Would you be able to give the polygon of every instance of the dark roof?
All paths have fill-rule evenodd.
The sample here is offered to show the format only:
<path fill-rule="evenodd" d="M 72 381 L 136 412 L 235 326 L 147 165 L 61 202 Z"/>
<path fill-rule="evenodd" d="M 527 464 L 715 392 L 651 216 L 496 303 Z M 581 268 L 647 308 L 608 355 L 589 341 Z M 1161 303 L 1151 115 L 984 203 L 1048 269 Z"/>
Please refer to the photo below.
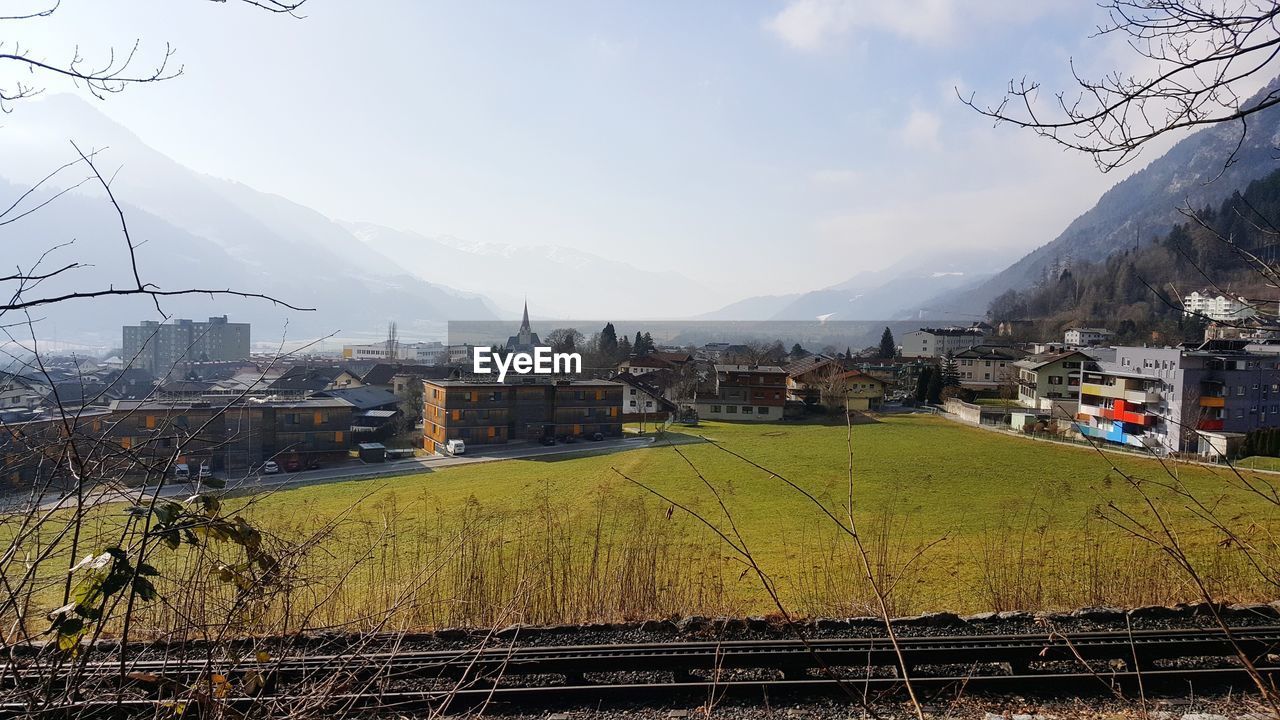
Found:
<path fill-rule="evenodd" d="M 660 389 L 646 383 L 636 376 L 624 372 L 616 374 L 611 380 L 623 383 L 641 390 L 655 398 L 662 409 L 669 411 L 673 411 L 677 409 L 676 405 L 665 397 Z"/>
<path fill-rule="evenodd" d="M 369 410 L 398 405 L 399 398 L 391 391 L 381 387 L 359 387 L 328 390 L 316 394 L 320 397 L 330 397 L 347 401 L 358 410 Z"/>
<path fill-rule="evenodd" d="M 1010 346 L 998 345 L 977 345 L 955 353 L 954 358 L 993 360 L 1018 360 L 1027 356 L 1026 352 Z"/>
<path fill-rule="evenodd" d="M 779 366 L 765 365 L 718 364 L 714 364 L 714 368 L 716 372 L 752 372 L 772 374 L 786 374 L 785 370 Z"/>
<path fill-rule="evenodd" d="M 450 368 L 443 366 L 412 365 L 391 363 L 378 363 L 365 373 L 361 380 L 364 384 L 375 385 L 388 385 L 396 375 L 403 375 L 422 378 L 438 378 L 447 377 L 450 372 Z"/>
<path fill-rule="evenodd" d="M 1080 351 L 1071 350 L 1062 352 L 1044 353 L 1037 355 L 1030 355 L 1016 362 L 1018 365 L 1029 369 L 1037 369 L 1061 360 L 1075 355 L 1079 355 L 1091 361 L 1091 357 Z"/>
<path fill-rule="evenodd" d="M 836 359 L 829 356 L 818 354 L 814 354 L 798 359 L 787 364 L 783 368 L 791 378 L 806 374 L 830 364 L 835 363 L 837 367 L 842 368 Z"/>

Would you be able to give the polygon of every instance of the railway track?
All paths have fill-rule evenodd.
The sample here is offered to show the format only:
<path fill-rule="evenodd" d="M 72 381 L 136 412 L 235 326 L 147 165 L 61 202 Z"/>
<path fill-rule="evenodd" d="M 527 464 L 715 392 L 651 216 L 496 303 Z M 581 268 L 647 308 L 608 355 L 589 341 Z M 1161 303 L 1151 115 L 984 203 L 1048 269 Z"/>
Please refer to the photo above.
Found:
<path fill-rule="evenodd" d="M 201 695 L 241 710 L 317 702 L 343 709 L 419 709 L 443 705 L 575 703 L 605 700 L 640 701 L 717 696 L 759 697 L 792 694 L 891 694 L 904 688 L 898 654 L 886 638 L 826 638 L 803 641 L 795 639 L 526 647 L 499 645 L 466 649 L 335 654 L 241 660 L 167 657 L 94 662 L 78 665 L 80 692 L 59 702 L 57 688 L 72 672 L 51 672 L 39 656 L 10 662 L 0 677 L 0 716 L 95 711 L 130 714 L 153 711 L 159 703 Z M 1210 629 L 899 638 L 902 661 L 917 693 L 954 696 L 958 692 L 1093 693 L 1228 688 L 1249 691 L 1255 688 L 1239 659 L 1241 653 L 1266 676 L 1280 680 L 1280 626 L 1237 628 L 1230 635 Z M 39 688 L 56 702 L 44 711 L 32 699 Z"/>

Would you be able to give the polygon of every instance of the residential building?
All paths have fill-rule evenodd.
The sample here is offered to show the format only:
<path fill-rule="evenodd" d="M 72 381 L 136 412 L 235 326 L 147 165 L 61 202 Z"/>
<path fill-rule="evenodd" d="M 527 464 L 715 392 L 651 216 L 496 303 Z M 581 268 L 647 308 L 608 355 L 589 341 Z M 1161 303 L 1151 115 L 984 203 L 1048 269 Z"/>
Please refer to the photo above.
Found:
<path fill-rule="evenodd" d="M 667 352 L 657 351 L 644 355 L 629 358 L 620 362 L 617 369 L 618 373 L 626 373 L 637 376 L 665 370 L 670 371 L 676 371 L 692 362 L 694 358 L 690 354 L 682 352 Z"/>
<path fill-rule="evenodd" d="M 786 400 L 787 386 L 787 373 L 783 368 L 776 366 L 715 364 L 714 369 L 714 390 L 698 393 L 695 400 L 699 418 L 754 421 L 769 421 L 782 419 Z"/>
<path fill-rule="evenodd" d="M 835 392 L 841 394 L 849 410 L 878 410 L 884 401 L 886 386 L 885 382 L 867 373 L 857 370 L 851 370 L 842 373 L 836 377 L 837 383 Z M 832 398 L 835 402 L 828 401 L 824 403 L 830 407 L 840 408 L 839 398 Z"/>
<path fill-rule="evenodd" d="M 597 433 L 610 437 L 621 437 L 623 384 L 604 380 L 561 380 L 548 377 L 522 376 L 515 382 L 464 380 L 423 380 L 424 448 L 440 453 L 448 440 L 459 439 L 470 445 L 502 444 L 513 440 L 536 441 L 550 437 L 590 437 Z"/>
<path fill-rule="evenodd" d="M 664 396 L 662 389 L 646 382 L 647 378 L 641 378 L 629 373 L 619 373 L 611 379 L 624 385 L 622 399 L 622 418 L 624 422 L 663 422 L 676 410 L 676 405 Z"/>
<path fill-rule="evenodd" d="M 272 394 L 303 397 L 327 390 L 362 387 L 363 383 L 360 376 L 343 365 L 295 365 L 269 383 L 267 389 Z"/>
<path fill-rule="evenodd" d="M 1088 327 L 1069 328 L 1064 334 L 1064 344 L 1073 347 L 1086 347 L 1104 344 L 1109 340 L 1111 333 L 1104 328 Z"/>
<path fill-rule="evenodd" d="M 1081 433 L 1113 442 L 1173 452 L 1197 452 L 1210 455 L 1221 454 L 1230 444 L 1228 435 L 1241 435 L 1255 429 L 1280 425 L 1280 357 L 1274 352 L 1252 352 L 1244 341 L 1210 341 L 1197 346 L 1165 348 L 1119 347 L 1115 363 L 1099 363 L 1098 372 L 1088 374 L 1081 390 L 1079 421 Z"/>
<path fill-rule="evenodd" d="M 137 326 L 124 326 L 122 333 L 123 360 L 126 366 L 143 369 L 156 377 L 166 377 L 172 374 L 184 375 L 192 363 L 212 361 L 244 361 L 250 358 L 250 323 L 230 323 L 225 315 L 202 321 L 178 319 L 162 323 L 154 321 L 141 321 Z"/>
<path fill-rule="evenodd" d="M 838 378 L 847 371 L 840 359 L 821 354 L 812 354 L 789 363 L 783 367 L 787 374 L 787 399 L 812 404 L 821 403 L 824 389 L 833 389 L 839 382 Z"/>
<path fill-rule="evenodd" d="M 1216 321 L 1238 321 L 1254 317 L 1258 314 L 1255 305 L 1242 297 L 1234 297 L 1222 294 L 1215 294 L 1209 290 L 1202 291 L 1194 291 L 1184 297 L 1184 316 L 1193 316 L 1205 318 Z"/>
<path fill-rule="evenodd" d="M 1016 361 L 1013 365 L 1017 372 L 1018 400 L 1021 405 L 1055 417 L 1068 418 L 1074 415 L 1079 395 L 1079 386 L 1083 370 L 1094 365 L 1094 360 L 1083 352 L 1074 349 L 1031 355 Z"/>
<path fill-rule="evenodd" d="M 904 358 L 941 358 L 976 345 L 982 344 L 987 331 L 984 326 L 976 324 L 968 327 L 956 327 L 924 328 L 904 334 L 901 339 L 901 347 L 900 356 Z"/>
<path fill-rule="evenodd" d="M 975 390 L 997 390 L 1014 385 L 1018 378 L 1018 371 L 1014 368 L 1014 363 L 1027 356 L 1026 352 L 1010 346 L 982 344 L 971 347 L 954 354 L 953 358 L 960 376 L 961 386 Z"/>

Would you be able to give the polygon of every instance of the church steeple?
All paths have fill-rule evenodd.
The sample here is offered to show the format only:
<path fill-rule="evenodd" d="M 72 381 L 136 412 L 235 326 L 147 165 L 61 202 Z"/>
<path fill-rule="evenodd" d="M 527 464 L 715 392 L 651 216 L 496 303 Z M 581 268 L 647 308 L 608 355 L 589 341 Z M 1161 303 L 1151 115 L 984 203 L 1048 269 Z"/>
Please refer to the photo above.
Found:
<path fill-rule="evenodd" d="M 518 343 L 525 348 L 534 345 L 534 339 L 530 325 L 527 306 L 527 299 L 525 299 L 522 321 L 517 333 Z"/>
<path fill-rule="evenodd" d="M 521 334 L 527 333 L 531 331 L 527 305 L 527 299 L 525 299 L 522 320 L 519 330 Z"/>

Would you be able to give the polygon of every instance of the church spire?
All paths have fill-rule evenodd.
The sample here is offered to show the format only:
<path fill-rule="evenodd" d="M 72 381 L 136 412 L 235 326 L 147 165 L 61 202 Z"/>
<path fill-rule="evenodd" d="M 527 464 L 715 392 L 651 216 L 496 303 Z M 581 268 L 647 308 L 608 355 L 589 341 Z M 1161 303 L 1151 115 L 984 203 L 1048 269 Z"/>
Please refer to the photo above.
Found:
<path fill-rule="evenodd" d="M 524 333 L 531 331 L 527 306 L 527 298 L 525 299 L 522 321 L 520 327 L 519 332 Z"/>

